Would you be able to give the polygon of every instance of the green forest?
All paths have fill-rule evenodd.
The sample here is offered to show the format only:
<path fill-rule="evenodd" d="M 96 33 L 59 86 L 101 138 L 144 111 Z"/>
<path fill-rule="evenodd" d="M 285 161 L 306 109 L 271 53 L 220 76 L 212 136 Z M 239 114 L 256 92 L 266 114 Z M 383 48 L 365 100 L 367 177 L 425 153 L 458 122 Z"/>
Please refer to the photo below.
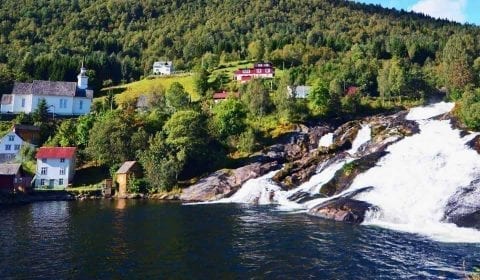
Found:
<path fill-rule="evenodd" d="M 44 127 L 46 145 L 79 146 L 82 161 L 115 169 L 122 161 L 135 159 L 141 162 L 145 170 L 146 181 L 133 185 L 153 191 L 169 190 L 179 182 L 201 175 L 216 168 L 234 165 L 238 159 L 259 149 L 294 124 L 314 120 L 345 120 L 398 107 L 419 104 L 441 92 L 446 93 L 448 99 L 457 101 L 456 112 L 465 125 L 472 129 L 480 130 L 480 28 L 432 18 L 417 14 L 339 0 L 273 0 L 267 1 L 169 0 L 106 0 L 102 1 L 84 0 L 26 1 L 4 0 L 0 6 L 0 94 L 8 93 L 14 81 L 28 81 L 33 79 L 75 81 L 82 60 L 89 70 L 90 84 L 97 96 L 103 87 L 128 83 L 149 77 L 154 60 L 173 59 L 176 70 L 193 71 L 198 101 L 192 101 L 183 86 L 175 82 L 168 88 L 152 88 L 149 93 L 149 109 L 140 113 L 130 106 L 115 104 L 114 92 L 109 91 L 102 104 L 96 103 L 92 115 L 65 121 L 50 121 L 43 107 L 32 116 L 19 115 L 14 121 L 20 123 L 35 123 Z M 286 73 L 281 77 L 267 82 L 257 80 L 228 90 L 241 92 L 240 98 L 230 98 L 215 106 L 210 94 L 221 87 L 222 83 L 211 81 L 211 71 L 242 60 L 271 62 Z M 298 100 L 288 95 L 286 90 L 287 86 L 308 85 L 313 87 L 307 100 Z M 346 94 L 346 89 L 353 86 L 359 90 L 356 94 Z"/>

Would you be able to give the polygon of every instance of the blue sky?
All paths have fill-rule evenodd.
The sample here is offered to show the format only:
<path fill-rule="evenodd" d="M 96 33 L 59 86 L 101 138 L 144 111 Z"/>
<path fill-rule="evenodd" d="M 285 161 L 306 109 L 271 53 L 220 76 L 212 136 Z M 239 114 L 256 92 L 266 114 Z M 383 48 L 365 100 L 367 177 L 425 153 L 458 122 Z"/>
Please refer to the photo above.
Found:
<path fill-rule="evenodd" d="M 447 18 L 451 20 L 463 23 L 473 23 L 480 26 L 480 0 L 354 0 L 360 2 L 374 4 L 379 4 L 385 7 L 401 9 L 418 12 L 430 15 L 430 16 L 440 18 Z"/>

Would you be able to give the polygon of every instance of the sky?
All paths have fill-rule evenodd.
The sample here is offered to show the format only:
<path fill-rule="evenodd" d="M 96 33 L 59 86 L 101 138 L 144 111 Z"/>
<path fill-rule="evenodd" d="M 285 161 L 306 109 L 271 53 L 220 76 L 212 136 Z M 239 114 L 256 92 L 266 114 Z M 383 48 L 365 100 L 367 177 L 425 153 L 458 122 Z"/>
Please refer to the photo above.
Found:
<path fill-rule="evenodd" d="M 471 23 L 480 26 L 480 0 L 355 0 L 355 1 L 364 3 L 375 4 L 379 4 L 385 7 L 400 9 L 422 13 L 433 17 L 447 19 L 462 23 Z"/>

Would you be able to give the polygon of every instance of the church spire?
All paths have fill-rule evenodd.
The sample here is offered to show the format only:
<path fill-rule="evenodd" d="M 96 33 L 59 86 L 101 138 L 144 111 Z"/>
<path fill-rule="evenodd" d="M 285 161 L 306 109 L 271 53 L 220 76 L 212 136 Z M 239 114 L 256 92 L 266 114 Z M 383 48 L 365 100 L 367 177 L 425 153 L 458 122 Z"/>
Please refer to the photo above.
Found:
<path fill-rule="evenodd" d="M 82 62 L 79 75 L 77 77 L 78 82 L 77 83 L 77 87 L 80 89 L 87 89 L 88 87 L 88 77 L 86 74 L 86 69 L 84 66 L 84 60 L 83 58 Z"/>

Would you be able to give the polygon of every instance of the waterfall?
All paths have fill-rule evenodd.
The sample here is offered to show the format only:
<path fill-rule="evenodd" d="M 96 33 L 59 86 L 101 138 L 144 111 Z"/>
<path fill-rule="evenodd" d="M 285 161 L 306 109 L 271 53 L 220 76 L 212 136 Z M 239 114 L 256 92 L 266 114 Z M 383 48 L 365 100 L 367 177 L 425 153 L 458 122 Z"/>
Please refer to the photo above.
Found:
<path fill-rule="evenodd" d="M 405 118 L 419 123 L 420 132 L 390 145 L 387 149 L 388 154 L 379 160 L 376 166 L 357 176 L 347 190 L 336 196 L 372 185 L 372 191 L 361 193 L 354 198 L 377 206 L 378 211 L 368 213 L 363 224 L 384 227 L 389 229 L 419 234 L 441 242 L 471 242 L 480 243 L 480 231 L 464 228 L 443 221 L 447 202 L 460 190 L 480 177 L 480 156 L 464 144 L 479 134 L 472 134 L 462 137 L 460 131 L 452 128 L 449 121 L 435 120 L 431 118 L 451 111 L 455 104 L 442 102 L 430 106 L 413 108 Z M 277 171 L 271 172 L 259 178 L 250 180 L 244 184 L 240 190 L 231 197 L 217 201 L 223 203 L 240 203 L 275 204 L 280 211 L 306 211 L 322 202 L 332 199 L 319 197 L 319 192 L 322 186 L 333 178 L 336 172 L 346 164 L 356 159 L 358 151 L 371 140 L 371 127 L 365 123 L 357 134 L 348 153 L 327 161 L 319 165 L 317 172 L 309 181 L 292 190 L 285 191 L 271 179 Z M 333 134 L 326 134 L 319 142 L 319 147 L 330 146 L 333 141 Z M 309 196 L 310 201 L 300 202 L 304 196 Z"/>
<path fill-rule="evenodd" d="M 431 117 L 450 111 L 454 105 L 450 103 L 440 103 L 433 106 L 412 109 L 406 119 L 415 120 L 420 124 L 420 133 L 392 145 L 386 150 L 390 153 L 379 161 L 377 166 L 358 176 L 352 184 L 349 190 L 370 186 L 375 186 L 372 191 L 364 193 L 355 198 L 379 206 L 380 212 L 368 214 L 365 224 L 376 225 L 392 229 L 425 235 L 439 241 L 448 242 L 480 242 L 480 232 L 472 229 L 459 228 L 454 225 L 442 222 L 447 201 L 463 186 L 468 186 L 480 173 L 480 156 L 474 151 L 465 145 L 475 134 L 462 138 L 459 131 L 451 128 L 449 121 L 426 120 Z"/>
<path fill-rule="evenodd" d="M 351 155 L 354 155 L 359 149 L 362 145 L 370 141 L 371 137 L 371 130 L 370 126 L 365 124 L 364 126 L 363 124 L 352 144 L 352 148 L 347 152 Z"/>

